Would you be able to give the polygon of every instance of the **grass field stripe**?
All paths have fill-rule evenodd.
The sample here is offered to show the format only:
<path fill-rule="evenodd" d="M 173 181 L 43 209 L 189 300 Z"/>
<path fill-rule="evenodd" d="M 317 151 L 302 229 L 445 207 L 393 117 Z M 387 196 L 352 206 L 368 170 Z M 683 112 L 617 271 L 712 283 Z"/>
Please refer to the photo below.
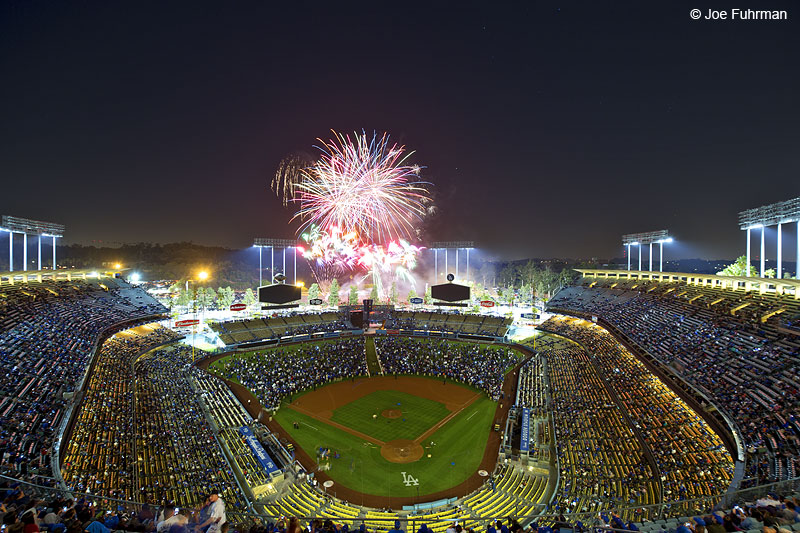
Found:
<path fill-rule="evenodd" d="M 316 427 L 312 425 L 305 422 L 300 422 L 303 424 L 315 430 L 315 431 L 319 431 L 320 430 Z"/>
<path fill-rule="evenodd" d="M 478 411 L 476 411 L 472 413 L 466 420 L 470 420 L 474 415 L 478 413 Z"/>
<path fill-rule="evenodd" d="M 462 412 L 477 399 L 481 397 L 483 393 L 477 393 L 459 408 L 451 413 L 413 441 L 418 444 L 419 444 L 435 433 L 448 422 Z"/>
<path fill-rule="evenodd" d="M 290 405 L 289 408 L 298 412 L 300 412 L 322 423 L 336 428 L 378 445 L 382 447 L 385 443 L 368 435 L 364 434 L 353 429 L 333 421 L 324 419 L 320 417 L 315 413 L 308 411 L 301 407 L 294 405 Z"/>

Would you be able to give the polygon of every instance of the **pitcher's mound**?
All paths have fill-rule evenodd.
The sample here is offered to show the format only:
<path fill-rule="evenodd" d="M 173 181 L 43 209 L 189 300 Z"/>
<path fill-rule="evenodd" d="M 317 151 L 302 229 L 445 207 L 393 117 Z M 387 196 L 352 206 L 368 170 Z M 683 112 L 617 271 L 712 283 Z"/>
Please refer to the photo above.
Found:
<path fill-rule="evenodd" d="M 402 411 L 398 409 L 387 409 L 383 411 L 382 410 L 381 416 L 385 417 L 386 418 L 393 419 L 400 418 L 402 415 Z"/>
<path fill-rule="evenodd" d="M 408 463 L 416 461 L 422 457 L 424 451 L 422 446 L 410 440 L 404 439 L 398 439 L 385 443 L 381 448 L 381 455 L 388 461 L 396 463 Z"/>

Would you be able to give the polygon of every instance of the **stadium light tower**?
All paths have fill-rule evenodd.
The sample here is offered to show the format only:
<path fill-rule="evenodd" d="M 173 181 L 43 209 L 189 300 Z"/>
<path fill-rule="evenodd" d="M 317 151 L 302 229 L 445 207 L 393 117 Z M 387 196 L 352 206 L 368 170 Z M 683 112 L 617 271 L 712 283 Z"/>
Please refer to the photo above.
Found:
<path fill-rule="evenodd" d="M 739 213 L 739 221 L 740 229 L 747 231 L 747 261 L 746 276 L 750 275 L 751 229 L 761 229 L 760 266 L 760 278 L 765 276 L 765 227 L 777 225 L 777 266 L 776 277 L 780 279 L 783 275 L 782 258 L 783 260 L 782 249 L 783 242 L 782 235 L 783 224 L 797 223 L 797 250 L 795 279 L 800 279 L 800 196 L 793 199 L 746 210 Z"/>
<path fill-rule="evenodd" d="M 463 249 L 466 250 L 466 272 L 467 280 L 469 277 L 469 253 L 470 249 L 474 248 L 474 241 L 447 241 L 445 242 L 436 242 L 431 244 L 431 248 L 435 251 L 435 269 L 438 277 L 438 250 L 441 249 L 445 252 L 445 272 L 448 272 L 448 249 L 455 249 L 455 261 L 456 277 L 458 277 L 459 261 L 459 250 Z"/>
<path fill-rule="evenodd" d="M 60 224 L 23 218 L 13 216 L 3 215 L 0 229 L 9 232 L 9 271 L 13 271 L 13 237 L 14 233 L 21 233 L 23 236 L 23 271 L 27 271 L 28 267 L 27 260 L 27 239 L 28 235 L 38 235 L 38 240 L 39 256 L 38 267 L 41 271 L 41 241 L 43 237 L 52 237 L 53 269 L 56 270 L 56 238 L 63 237 L 65 226 Z"/>
<path fill-rule="evenodd" d="M 667 243 L 672 242 L 672 238 L 668 234 L 668 230 L 660 230 L 642 233 L 628 234 L 622 236 L 623 245 L 627 246 L 628 256 L 628 269 L 630 272 L 630 250 L 631 246 L 637 246 L 639 251 L 638 258 L 638 270 L 642 272 L 642 244 L 649 244 L 649 271 L 653 272 L 653 244 L 655 243 L 660 245 L 659 253 L 660 252 L 659 258 L 660 272 L 663 268 L 663 243 Z"/>
<path fill-rule="evenodd" d="M 284 239 L 262 238 L 255 238 L 253 246 L 259 248 L 259 286 L 263 285 L 262 266 L 262 248 L 270 248 L 270 280 L 274 274 L 274 248 L 282 248 L 283 272 L 285 275 L 286 269 L 286 249 L 290 248 L 294 250 L 294 279 L 296 284 L 297 276 L 296 268 L 297 266 L 297 244 L 294 240 Z"/>

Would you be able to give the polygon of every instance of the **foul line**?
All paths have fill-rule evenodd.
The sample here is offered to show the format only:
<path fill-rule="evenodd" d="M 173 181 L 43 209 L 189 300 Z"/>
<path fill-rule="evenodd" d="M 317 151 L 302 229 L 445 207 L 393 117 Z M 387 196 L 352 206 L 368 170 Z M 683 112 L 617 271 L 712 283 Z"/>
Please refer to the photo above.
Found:
<path fill-rule="evenodd" d="M 477 399 L 482 395 L 482 393 L 478 393 L 469 399 L 457 410 L 452 412 L 417 438 L 413 443 L 420 444 L 453 418 L 462 412 Z"/>

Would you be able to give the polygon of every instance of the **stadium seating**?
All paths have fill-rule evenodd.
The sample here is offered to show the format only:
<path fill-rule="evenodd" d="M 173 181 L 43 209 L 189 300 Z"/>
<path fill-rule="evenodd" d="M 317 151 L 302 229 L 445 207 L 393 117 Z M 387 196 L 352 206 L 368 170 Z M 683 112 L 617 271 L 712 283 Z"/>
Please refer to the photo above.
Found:
<path fill-rule="evenodd" d="M 584 438 L 596 432 L 600 440 L 611 444 L 612 450 L 603 450 L 603 457 L 593 454 L 601 468 L 588 478 L 594 481 L 627 468 L 615 466 L 633 455 L 641 458 L 634 474 L 640 485 L 643 479 L 652 480 L 637 488 L 628 475 L 627 481 L 615 483 L 612 475 L 604 490 L 614 498 L 598 502 L 601 508 L 610 508 L 615 501 L 640 504 L 678 501 L 723 493 L 729 486 L 733 472 L 733 463 L 718 436 L 668 388 L 606 331 L 587 321 L 556 316 L 549 319 L 540 327 L 579 341 L 583 346 L 563 344 L 558 350 L 545 346 L 541 351 L 547 362 L 553 384 L 554 400 L 564 393 L 570 400 L 579 394 L 569 390 L 589 381 L 594 395 L 607 394 L 601 401 L 616 428 L 616 435 L 603 436 L 599 429 L 608 427 L 607 423 L 594 422 L 584 426 Z M 559 424 L 567 424 L 556 401 L 553 410 L 558 441 L 561 445 Z M 567 447 L 576 444 L 574 430 L 570 429 Z M 587 408 L 569 409 L 569 413 L 588 413 Z M 636 487 L 631 494 L 620 493 L 620 489 L 629 489 L 632 484 Z M 586 462 L 585 454 L 578 451 L 579 464 Z M 591 444 L 586 449 L 591 449 L 597 445 Z M 624 515 L 625 519 L 638 518 Z"/>
<path fill-rule="evenodd" d="M 584 278 L 583 285 L 562 290 L 550 303 L 550 308 L 598 315 L 634 344 L 647 351 L 662 365 L 701 392 L 736 423 L 743 436 L 747 454 L 746 485 L 796 477 L 800 464 L 800 421 L 797 414 L 800 410 L 800 341 L 795 335 L 782 333 L 760 320 L 744 320 L 736 315 L 739 299 L 748 297 L 749 293 L 716 290 L 705 307 L 690 301 L 701 292 L 697 287 L 676 283 L 659 285 L 651 292 L 640 292 L 638 287 L 625 290 L 610 287 L 610 280 L 603 280 L 604 288 Z"/>
<path fill-rule="evenodd" d="M 459 333 L 497 337 L 505 337 L 512 320 L 511 318 L 485 315 L 437 312 L 421 311 L 393 311 L 383 326 L 387 329 L 396 329 Z"/>
<path fill-rule="evenodd" d="M 223 343 L 227 345 L 233 345 L 303 334 L 329 332 L 349 329 L 348 323 L 335 312 L 325 312 L 323 313 L 291 314 L 283 316 L 276 316 L 268 318 L 255 318 L 225 322 L 214 322 L 209 325 L 219 336 Z"/>
<path fill-rule="evenodd" d="M 420 374 L 444 377 L 463 382 L 484 390 L 489 397 L 495 400 L 500 398 L 505 375 L 518 361 L 519 353 L 509 348 L 452 342 L 447 340 L 419 339 L 404 337 L 388 336 L 375 338 L 375 347 L 383 369 L 386 374 Z"/>
<path fill-rule="evenodd" d="M 328 496 L 324 497 L 307 482 L 302 481 L 292 485 L 289 492 L 274 502 L 264 506 L 265 512 L 274 516 L 318 516 L 330 519 L 339 524 L 347 524 L 350 528 L 357 527 L 363 522 L 370 531 L 385 532 L 392 528 L 394 521 L 402 518 L 409 528 L 423 524 L 435 533 L 442 533 L 456 521 L 466 528 L 486 527 L 486 517 L 523 516 L 538 513 L 546 507 L 545 501 L 548 495 L 548 477 L 531 475 L 520 468 L 500 465 L 490 481 L 486 482 L 478 491 L 449 505 L 431 510 L 396 512 L 373 510 L 354 505 Z"/>
<path fill-rule="evenodd" d="M 568 516 L 617 509 L 625 520 L 648 516 L 632 509 L 651 503 L 670 502 L 670 517 L 695 511 L 680 501 L 725 491 L 733 468 L 719 438 L 625 348 L 604 330 L 573 318 L 554 317 L 542 326 L 581 344 L 551 337 L 537 346 L 541 356 L 530 360 L 521 371 L 517 404 L 531 407 L 534 418 L 553 421 L 532 426 L 538 445 L 531 453 L 531 464 L 559 461 L 559 489 L 541 470 L 503 462 L 481 489 L 447 506 L 413 513 L 369 510 L 325 495 L 306 481 L 291 481 L 258 509 L 272 516 L 317 516 L 356 528 L 363 522 L 373 531 L 387 531 L 397 517 L 442 533 L 457 519 L 465 528 L 486 528 L 486 517 L 533 516 L 549 507 Z M 249 507 L 234 478 L 255 488 L 271 482 L 237 431 L 246 425 L 262 436 L 266 428 L 251 420 L 230 390 L 218 379 L 191 365 L 190 349 L 171 342 L 179 336 L 159 326 L 147 324 L 108 338 L 97 354 L 70 440 L 62 445 L 65 481 L 73 488 L 140 501 L 172 501 L 189 508 L 200 504 L 202 493 L 221 492 L 232 515 Z M 714 384 L 728 383 L 735 395 L 716 387 L 719 397 L 761 406 L 760 417 L 771 407 L 776 418 L 764 425 L 750 411 L 748 433 L 755 439 L 751 459 L 758 458 L 754 471 L 785 479 L 795 474 L 798 429 L 791 402 L 797 400 L 797 347 L 792 338 L 775 333 L 775 318 L 791 317 L 791 309 L 769 315 L 783 300 L 748 302 L 749 295 L 721 299 L 713 289 L 631 280 L 592 284 L 586 281 L 560 292 L 551 304 L 608 318 L 635 343 L 646 346 L 666 365 L 697 377 L 698 385 L 712 391 Z M 104 326 L 163 311 L 139 291 L 116 279 L 105 282 L 44 282 L 0 288 L 0 362 L 8 376 L 0 398 L 2 426 L 4 448 L 40 452 L 37 458 L 11 454 L 3 462 L 6 471 L 48 473 L 41 443 L 15 429 L 20 421 L 50 432 L 65 416 L 57 411 L 61 392 L 73 390 L 87 371 L 92 348 Z M 221 376 L 238 381 L 255 392 L 264 406 L 276 406 L 286 395 L 333 380 L 366 373 L 363 338 L 347 338 L 242 354 L 212 368 Z M 516 352 L 507 348 L 392 336 L 375 337 L 376 353 L 385 373 L 418 373 L 445 376 L 482 388 L 498 400 L 504 373 L 520 360 Z M 347 327 L 335 313 L 251 319 L 214 325 L 220 335 L 235 343 Z M 385 327 L 502 336 L 508 327 L 508 319 L 471 314 L 402 311 L 391 314 Z M 732 375 L 713 367 L 721 360 L 738 370 Z M 31 346 L 52 358 L 29 357 Z M 52 323 L 62 328 L 54 337 Z M 558 453 L 550 456 L 550 441 Z"/>
<path fill-rule="evenodd" d="M 299 391 L 334 380 L 367 374 L 363 337 L 329 340 L 316 343 L 301 344 L 279 349 L 267 349 L 235 356 L 213 364 L 209 367 L 210 371 L 225 379 L 234 379 L 253 392 L 265 408 L 277 408 L 284 397 Z"/>
<path fill-rule="evenodd" d="M 245 506 L 243 498 L 198 401 L 189 379 L 191 375 L 191 350 L 185 346 L 173 346 L 151 351 L 155 347 L 176 339 L 178 334 L 158 326 L 144 326 L 120 332 L 102 345 L 71 435 L 63 453 L 62 474 L 67 485 L 77 490 L 146 502 L 172 501 L 181 507 L 200 504 L 202 494 L 219 491 L 233 508 Z"/>
<path fill-rule="evenodd" d="M 49 280 L 0 286 L 0 376 L 0 440 L 3 456 L 1 470 L 14 476 L 24 478 L 34 474 L 51 476 L 50 452 L 68 412 L 69 397 L 81 384 L 87 371 L 98 337 L 110 328 L 164 313 L 166 309 L 142 291 L 120 280 L 101 278 L 97 280 L 54 281 Z"/>

